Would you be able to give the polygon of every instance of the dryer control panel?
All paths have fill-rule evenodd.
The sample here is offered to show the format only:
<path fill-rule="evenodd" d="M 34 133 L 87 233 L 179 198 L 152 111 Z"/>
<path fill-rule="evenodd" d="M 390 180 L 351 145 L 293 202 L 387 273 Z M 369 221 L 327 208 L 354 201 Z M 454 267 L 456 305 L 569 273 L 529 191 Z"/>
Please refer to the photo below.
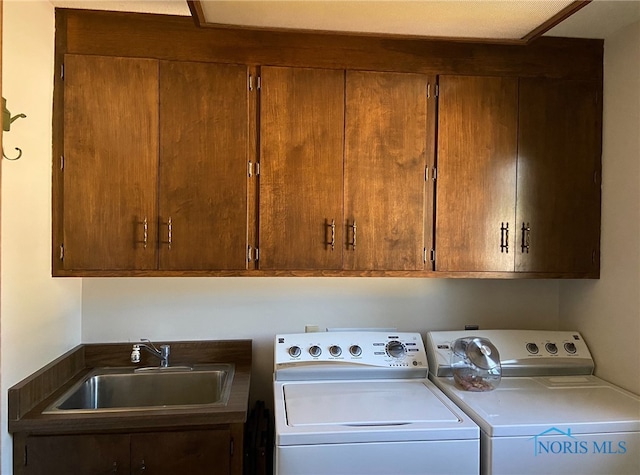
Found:
<path fill-rule="evenodd" d="M 427 337 L 428 354 L 431 373 L 436 376 L 451 376 L 451 355 L 453 342 L 459 338 L 474 336 L 488 338 L 499 351 L 502 370 L 502 376 L 541 376 L 564 375 L 587 375 L 593 373 L 594 363 L 588 348 L 580 333 L 573 331 L 514 330 L 475 330 L 471 331 L 450 331 L 428 332 Z"/>
<path fill-rule="evenodd" d="M 424 378 L 427 374 L 427 357 L 421 334 L 412 332 L 378 331 L 330 331 L 323 332 L 284 334 L 276 335 L 274 349 L 274 367 L 276 379 L 343 379 Z"/>

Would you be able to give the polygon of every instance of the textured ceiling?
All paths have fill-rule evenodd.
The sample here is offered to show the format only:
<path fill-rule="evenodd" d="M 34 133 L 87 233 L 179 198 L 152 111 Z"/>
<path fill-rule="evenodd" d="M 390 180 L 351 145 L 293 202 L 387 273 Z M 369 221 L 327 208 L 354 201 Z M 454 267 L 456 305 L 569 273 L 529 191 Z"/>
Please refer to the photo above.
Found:
<path fill-rule="evenodd" d="M 283 1 L 259 0 L 235 0 L 231 1 L 203 0 L 203 8 L 210 8 L 216 23 L 271 27 L 303 28 L 333 31 L 356 31 L 450 37 L 499 38 L 521 38 L 571 1 L 541 0 L 519 1 L 509 0 L 468 0 L 422 1 L 388 0 L 384 1 L 368 0 L 339 0 L 327 1 L 305 0 Z M 593 38 L 604 38 L 609 34 L 626 25 L 640 20 L 640 0 L 595 0 L 549 31 L 545 35 Z M 56 7 L 153 13 L 191 16 L 186 0 L 50 0 Z"/>
<path fill-rule="evenodd" d="M 513 39 L 520 39 L 570 4 L 573 0 L 523 1 L 503 1 L 487 0 L 465 1 L 406 1 L 402 0 L 370 1 L 330 1 L 303 0 L 291 1 L 203 1 L 202 6 L 207 22 L 249 26 L 373 33 L 384 33 L 433 37 L 451 37 Z"/>

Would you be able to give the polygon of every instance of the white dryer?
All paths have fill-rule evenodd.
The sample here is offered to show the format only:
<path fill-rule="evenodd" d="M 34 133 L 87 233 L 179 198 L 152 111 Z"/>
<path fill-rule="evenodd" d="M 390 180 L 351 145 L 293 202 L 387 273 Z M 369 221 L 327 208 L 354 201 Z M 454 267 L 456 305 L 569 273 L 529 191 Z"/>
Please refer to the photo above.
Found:
<path fill-rule="evenodd" d="M 431 380 L 454 402 L 481 427 L 481 473 L 499 475 L 552 474 L 564 475 L 613 474 L 627 475 L 640 474 L 640 397 L 593 376 L 594 363 L 586 344 L 578 332 L 552 331 L 487 330 L 473 331 L 431 332 L 427 334 L 427 347 Z M 486 338 L 499 350 L 502 369 L 502 380 L 495 390 L 474 392 L 458 388 L 451 377 L 452 345 L 457 339 L 472 336 Z"/>
<path fill-rule="evenodd" d="M 327 332 L 277 335 L 275 341 L 274 399 L 275 405 L 275 475 L 296 475 L 453 474 L 479 474 L 479 428 L 427 379 L 427 357 L 421 336 L 417 333 L 350 331 Z"/>

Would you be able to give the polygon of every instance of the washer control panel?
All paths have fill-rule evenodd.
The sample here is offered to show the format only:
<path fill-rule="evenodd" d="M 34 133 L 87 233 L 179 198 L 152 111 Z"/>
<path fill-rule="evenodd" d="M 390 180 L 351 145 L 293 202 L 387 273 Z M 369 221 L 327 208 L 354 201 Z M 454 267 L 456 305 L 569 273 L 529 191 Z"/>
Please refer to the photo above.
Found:
<path fill-rule="evenodd" d="M 420 334 L 411 332 L 363 331 L 331 331 L 327 332 L 301 333 L 276 335 L 274 359 L 276 369 L 323 364 L 325 370 L 332 365 L 336 367 L 348 365 L 353 366 L 376 368 L 414 368 L 426 371 L 427 367 L 426 351 Z"/>

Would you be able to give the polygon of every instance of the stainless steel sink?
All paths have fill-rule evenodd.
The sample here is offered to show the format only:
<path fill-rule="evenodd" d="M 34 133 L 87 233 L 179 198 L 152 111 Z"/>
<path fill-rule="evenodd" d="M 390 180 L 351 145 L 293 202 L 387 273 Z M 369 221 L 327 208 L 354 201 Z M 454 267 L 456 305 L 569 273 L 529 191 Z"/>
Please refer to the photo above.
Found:
<path fill-rule="evenodd" d="M 76 384 L 45 410 L 44 414 L 67 413 L 86 413 L 176 408 L 188 408 L 196 406 L 222 406 L 227 404 L 234 374 L 234 366 L 230 364 L 218 364 L 173 368 L 145 368 L 141 371 L 127 368 L 96 368 Z"/>

